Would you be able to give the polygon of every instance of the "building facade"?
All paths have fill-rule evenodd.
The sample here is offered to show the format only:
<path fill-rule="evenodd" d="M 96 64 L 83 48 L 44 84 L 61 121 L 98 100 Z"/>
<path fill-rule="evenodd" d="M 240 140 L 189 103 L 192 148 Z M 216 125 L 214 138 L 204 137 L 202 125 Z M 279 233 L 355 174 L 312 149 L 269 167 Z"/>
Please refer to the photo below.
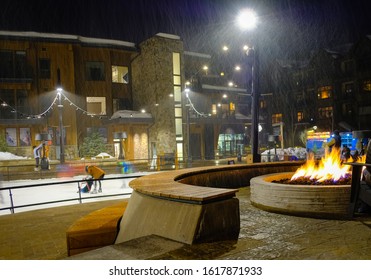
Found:
<path fill-rule="evenodd" d="M 271 78 L 268 84 L 269 90 L 272 94 L 271 122 L 272 126 L 271 130 L 274 135 L 278 132 L 273 130 L 275 124 L 283 124 L 283 132 L 284 146 L 305 146 L 302 135 L 308 131 L 314 129 L 319 132 L 331 132 L 335 130 L 350 132 L 354 130 L 371 130 L 371 42 L 370 37 L 366 37 L 353 44 L 343 45 L 330 50 L 321 49 L 305 61 L 276 61 L 272 63 L 270 70 Z"/>
<path fill-rule="evenodd" d="M 171 155 L 181 161 L 233 157 L 250 153 L 251 125 L 251 74 L 247 71 L 241 76 L 245 83 L 227 85 L 230 78 L 222 70 L 223 62 L 208 54 L 195 53 L 185 50 L 180 36 L 160 33 L 136 45 L 129 42 L 64 35 L 29 32 L 12 32 L 0 31 L 0 133 L 5 137 L 9 149 L 12 153 L 23 156 L 32 156 L 32 147 L 40 143 L 36 135 L 45 134 L 50 136 L 50 159 L 60 159 L 62 146 L 66 160 L 82 157 L 80 148 L 85 138 L 90 132 L 97 131 L 102 135 L 106 145 L 106 153 L 129 160 L 149 160 L 159 156 Z M 371 101 L 371 40 L 367 36 L 355 44 L 344 46 L 336 50 L 320 50 L 305 61 L 272 61 L 267 70 L 263 68 L 259 75 L 259 144 L 261 149 L 269 148 L 271 136 L 279 136 L 281 147 L 303 146 L 301 134 L 316 126 L 319 131 L 346 131 L 370 129 Z"/>

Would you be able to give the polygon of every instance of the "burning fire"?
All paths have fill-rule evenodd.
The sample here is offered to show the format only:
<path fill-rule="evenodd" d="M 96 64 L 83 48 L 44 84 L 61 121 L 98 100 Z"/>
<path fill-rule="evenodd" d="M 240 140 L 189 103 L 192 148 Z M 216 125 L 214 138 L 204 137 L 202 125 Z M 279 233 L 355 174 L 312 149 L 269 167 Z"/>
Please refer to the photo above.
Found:
<path fill-rule="evenodd" d="M 309 158 L 304 165 L 299 168 L 292 177 L 291 180 L 292 181 L 303 177 L 309 180 L 313 180 L 318 182 L 322 182 L 328 180 L 337 181 L 343 178 L 349 177 L 351 173 L 351 166 L 342 164 L 343 162 L 340 155 L 341 154 L 339 149 L 332 149 L 331 153 L 326 153 L 324 157 L 318 162 L 315 161 L 313 155 Z M 358 161 L 365 161 L 361 157 Z M 354 161 L 351 157 L 348 161 Z"/>

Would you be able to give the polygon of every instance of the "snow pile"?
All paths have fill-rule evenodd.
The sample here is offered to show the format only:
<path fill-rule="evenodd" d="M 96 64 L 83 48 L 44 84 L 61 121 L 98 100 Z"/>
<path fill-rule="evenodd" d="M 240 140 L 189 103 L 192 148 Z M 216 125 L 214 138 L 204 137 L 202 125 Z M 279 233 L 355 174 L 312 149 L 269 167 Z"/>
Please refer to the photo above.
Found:
<path fill-rule="evenodd" d="M 284 160 L 286 156 L 297 159 L 301 160 L 306 159 L 307 155 L 307 152 L 305 148 L 297 147 L 293 148 L 292 147 L 284 149 L 278 148 L 277 147 L 276 152 L 274 148 L 263 152 L 262 151 L 261 161 L 264 162 L 279 160 Z"/>
<path fill-rule="evenodd" d="M 94 157 L 90 158 L 94 160 L 95 159 L 105 159 L 110 158 L 108 159 L 116 158 L 112 156 L 107 153 L 102 152 L 102 153 L 99 154 Z M 84 156 L 82 159 L 81 157 L 81 160 L 85 160 Z"/>
<path fill-rule="evenodd" d="M 115 158 L 107 153 L 103 153 L 105 152 L 101 153 L 95 156 L 95 158 Z"/>
<path fill-rule="evenodd" d="M 26 157 L 18 156 L 8 152 L 0 152 L 0 160 L 16 160 L 29 159 Z"/>

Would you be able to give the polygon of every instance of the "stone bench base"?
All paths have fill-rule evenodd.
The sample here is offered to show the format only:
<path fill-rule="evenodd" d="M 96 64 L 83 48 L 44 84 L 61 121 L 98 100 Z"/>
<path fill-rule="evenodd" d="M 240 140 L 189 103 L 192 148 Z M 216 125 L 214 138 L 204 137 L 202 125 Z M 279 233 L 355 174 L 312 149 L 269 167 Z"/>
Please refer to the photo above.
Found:
<path fill-rule="evenodd" d="M 168 238 L 183 243 L 190 244 L 223 240 L 234 240 L 238 238 L 240 227 L 239 202 L 237 198 L 233 197 L 218 201 L 215 201 L 204 204 L 188 203 L 181 201 L 163 199 L 146 195 L 133 191 L 127 208 L 120 225 L 120 231 L 117 237 L 116 244 L 148 235 L 156 235 Z"/>
<path fill-rule="evenodd" d="M 126 208 L 127 202 L 122 202 L 115 205 L 100 209 L 89 214 L 81 218 L 72 224 L 68 229 L 66 233 L 67 245 L 67 250 L 68 256 L 70 256 L 109 245 L 114 244 L 118 230 L 118 223 L 123 215 Z"/>

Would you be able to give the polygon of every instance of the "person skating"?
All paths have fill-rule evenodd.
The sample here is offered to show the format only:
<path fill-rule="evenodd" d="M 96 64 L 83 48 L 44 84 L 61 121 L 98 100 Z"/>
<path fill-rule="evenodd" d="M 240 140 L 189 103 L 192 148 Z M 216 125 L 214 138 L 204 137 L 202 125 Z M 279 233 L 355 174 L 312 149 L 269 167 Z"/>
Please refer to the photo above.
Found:
<path fill-rule="evenodd" d="M 101 179 L 103 179 L 105 175 L 105 172 L 100 168 L 96 166 L 92 165 L 93 166 L 86 166 L 85 169 L 88 174 L 91 175 L 94 180 L 94 190 L 93 190 L 89 193 L 94 194 L 98 193 L 97 192 L 97 180 L 99 184 L 99 186 L 98 192 L 100 192 L 101 194 L 102 190 Z"/>

